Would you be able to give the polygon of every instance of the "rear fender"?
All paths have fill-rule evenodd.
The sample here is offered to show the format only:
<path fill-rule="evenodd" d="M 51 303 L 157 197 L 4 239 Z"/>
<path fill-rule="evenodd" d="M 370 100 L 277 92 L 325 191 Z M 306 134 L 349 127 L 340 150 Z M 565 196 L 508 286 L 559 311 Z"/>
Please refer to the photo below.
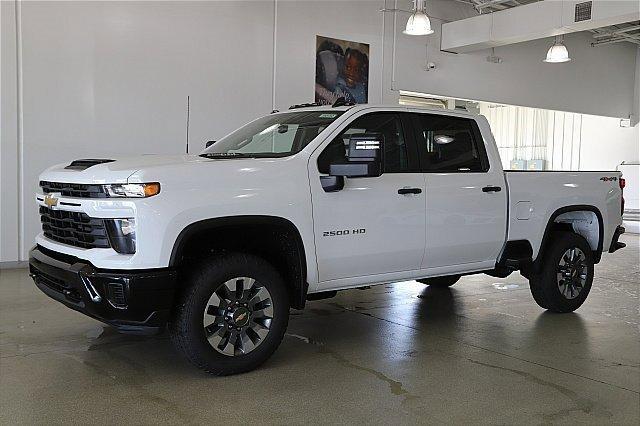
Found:
<path fill-rule="evenodd" d="M 533 263 L 535 269 L 540 262 L 541 255 L 544 251 L 552 239 L 553 234 L 555 230 L 564 226 L 569 227 L 572 231 L 586 239 L 593 251 L 594 261 L 597 265 L 601 258 L 603 248 L 604 232 L 604 228 L 602 215 L 597 207 L 589 205 L 574 205 L 563 207 L 555 211 L 550 217 L 547 223 L 539 251 Z"/>

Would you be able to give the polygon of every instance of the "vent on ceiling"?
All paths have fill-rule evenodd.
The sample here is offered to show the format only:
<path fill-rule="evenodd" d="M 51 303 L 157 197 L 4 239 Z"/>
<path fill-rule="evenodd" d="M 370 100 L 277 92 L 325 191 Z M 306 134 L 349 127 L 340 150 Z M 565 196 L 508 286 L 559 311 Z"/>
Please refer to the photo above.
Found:
<path fill-rule="evenodd" d="M 575 17 L 574 22 L 578 22 L 590 20 L 592 17 L 592 1 L 586 1 L 588 2 L 583 2 L 575 4 Z"/>

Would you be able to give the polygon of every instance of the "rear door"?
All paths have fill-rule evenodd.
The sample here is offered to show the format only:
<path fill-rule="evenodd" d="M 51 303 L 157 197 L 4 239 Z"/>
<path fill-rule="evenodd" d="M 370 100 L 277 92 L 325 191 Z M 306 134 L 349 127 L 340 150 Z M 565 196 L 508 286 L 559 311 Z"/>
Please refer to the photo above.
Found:
<path fill-rule="evenodd" d="M 485 264 L 489 266 L 496 260 L 504 242 L 506 229 L 507 193 L 502 167 L 491 167 L 485 145 L 476 121 L 466 117 L 432 114 L 415 113 L 413 116 L 422 169 L 425 174 L 426 196 L 426 248 L 422 268 L 428 268 L 461 265 Z"/>
<path fill-rule="evenodd" d="M 373 112 L 359 115 L 343 127 L 329 143 L 312 155 L 309 164 L 309 173 L 313 203 L 313 217 L 319 279 L 323 282 L 414 270 L 420 268 L 425 246 L 425 198 L 424 175 L 420 170 L 417 150 L 412 132 L 412 124 L 402 113 L 388 112 Z M 320 183 L 320 176 L 327 173 L 331 162 L 344 160 L 349 137 L 367 133 L 381 133 L 384 137 L 384 172 L 380 177 L 360 178 L 346 178 L 344 189 L 337 192 L 325 192 Z M 321 284 L 319 289 L 333 287 L 331 283 Z"/>

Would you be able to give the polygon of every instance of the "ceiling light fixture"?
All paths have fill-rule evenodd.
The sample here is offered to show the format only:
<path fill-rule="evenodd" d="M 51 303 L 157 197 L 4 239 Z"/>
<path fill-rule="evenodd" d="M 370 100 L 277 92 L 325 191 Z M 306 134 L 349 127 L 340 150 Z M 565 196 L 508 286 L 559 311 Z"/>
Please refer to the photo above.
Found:
<path fill-rule="evenodd" d="M 424 0 L 414 0 L 414 9 L 411 15 L 408 19 L 405 29 L 403 33 L 407 35 L 427 35 L 435 33 L 431 27 L 430 20 L 425 11 Z"/>
<path fill-rule="evenodd" d="M 563 42 L 563 36 L 556 36 L 554 44 L 550 47 L 547 53 L 546 57 L 542 62 L 553 63 L 560 63 L 567 62 L 571 60 L 567 49 Z"/>

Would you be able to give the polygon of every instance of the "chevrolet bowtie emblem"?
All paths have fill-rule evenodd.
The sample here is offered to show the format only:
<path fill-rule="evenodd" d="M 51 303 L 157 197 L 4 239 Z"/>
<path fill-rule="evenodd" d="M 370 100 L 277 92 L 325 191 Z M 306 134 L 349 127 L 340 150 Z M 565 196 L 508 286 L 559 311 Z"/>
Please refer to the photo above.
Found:
<path fill-rule="evenodd" d="M 56 206 L 58 203 L 58 198 L 50 194 L 47 194 L 44 198 L 44 202 L 46 206 L 51 207 Z"/>

